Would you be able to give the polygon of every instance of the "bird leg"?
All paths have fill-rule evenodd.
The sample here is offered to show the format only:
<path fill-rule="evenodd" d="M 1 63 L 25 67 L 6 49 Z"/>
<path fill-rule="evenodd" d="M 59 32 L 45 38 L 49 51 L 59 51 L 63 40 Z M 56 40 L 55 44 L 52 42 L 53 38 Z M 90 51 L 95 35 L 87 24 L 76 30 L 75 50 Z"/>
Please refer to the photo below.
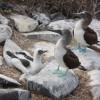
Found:
<path fill-rule="evenodd" d="M 60 66 L 59 64 L 57 68 L 58 69 L 54 69 L 52 70 L 53 74 L 59 74 L 60 72 L 59 68 Z"/>
<path fill-rule="evenodd" d="M 81 48 L 80 46 L 79 52 L 86 53 L 86 48 Z"/>
<path fill-rule="evenodd" d="M 66 79 L 67 73 L 68 70 L 64 71 L 59 70 L 60 64 L 56 70 L 55 68 L 52 72 L 54 73 L 52 74 L 58 74 L 58 77 L 60 77 L 64 79 Z"/>
<path fill-rule="evenodd" d="M 80 44 L 77 44 L 76 46 L 72 48 L 72 50 L 76 50 L 80 48 Z"/>

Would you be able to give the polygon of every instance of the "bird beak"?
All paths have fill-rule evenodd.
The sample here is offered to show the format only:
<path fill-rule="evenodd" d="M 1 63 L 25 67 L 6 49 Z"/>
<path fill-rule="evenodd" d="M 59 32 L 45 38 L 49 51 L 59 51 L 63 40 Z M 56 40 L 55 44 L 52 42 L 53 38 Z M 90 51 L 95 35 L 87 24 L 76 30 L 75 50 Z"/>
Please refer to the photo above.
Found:
<path fill-rule="evenodd" d="M 42 54 L 47 52 L 47 50 L 43 50 L 39 51 L 39 54 Z"/>
<path fill-rule="evenodd" d="M 72 14 L 74 18 L 75 17 L 80 18 L 84 17 L 84 13 L 80 12 L 82 13 L 74 13 Z"/>
<path fill-rule="evenodd" d="M 48 32 L 49 31 L 55 32 L 61 35 L 63 35 L 61 30 L 55 30 L 52 28 L 47 28 Z"/>
<path fill-rule="evenodd" d="M 44 50 L 43 53 L 46 53 L 47 51 L 48 50 Z"/>
<path fill-rule="evenodd" d="M 80 65 L 79 68 L 80 70 L 87 71 L 87 70 L 84 66 Z"/>

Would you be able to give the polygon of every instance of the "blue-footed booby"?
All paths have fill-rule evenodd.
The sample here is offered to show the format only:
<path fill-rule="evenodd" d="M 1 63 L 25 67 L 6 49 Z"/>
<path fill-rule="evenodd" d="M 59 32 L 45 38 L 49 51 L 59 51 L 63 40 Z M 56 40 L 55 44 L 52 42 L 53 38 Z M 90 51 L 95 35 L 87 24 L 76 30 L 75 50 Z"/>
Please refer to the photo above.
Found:
<path fill-rule="evenodd" d="M 55 59 L 58 64 L 59 65 L 57 69 L 53 71 L 55 72 L 54 73 L 59 75 L 61 77 L 66 78 L 67 73 L 68 69 L 73 69 L 79 67 L 81 69 L 86 70 L 82 65 L 81 67 L 81 62 L 80 64 L 78 57 L 71 51 L 72 50 L 67 47 L 71 41 L 72 40 L 72 36 L 70 31 L 67 29 L 65 29 L 61 31 L 59 30 L 50 30 L 52 31 L 59 32 L 57 33 L 61 34 L 62 37 L 58 40 L 55 47 L 54 54 Z M 63 72 L 59 70 L 59 66 L 63 67 L 67 70 L 64 72 Z"/>
<path fill-rule="evenodd" d="M 94 44 L 98 44 L 99 40 L 98 42 L 98 38 L 97 35 L 95 31 L 89 27 L 88 27 L 92 20 L 92 16 L 91 13 L 87 12 L 89 11 L 83 11 L 85 12 L 78 13 L 74 13 L 73 15 L 81 18 L 76 24 L 74 30 L 74 38 L 76 39 L 79 44 L 77 47 L 77 50 L 78 48 L 80 52 L 86 52 L 86 48 L 88 46 L 92 46 Z M 86 47 L 85 48 L 81 48 L 80 46 Z"/>

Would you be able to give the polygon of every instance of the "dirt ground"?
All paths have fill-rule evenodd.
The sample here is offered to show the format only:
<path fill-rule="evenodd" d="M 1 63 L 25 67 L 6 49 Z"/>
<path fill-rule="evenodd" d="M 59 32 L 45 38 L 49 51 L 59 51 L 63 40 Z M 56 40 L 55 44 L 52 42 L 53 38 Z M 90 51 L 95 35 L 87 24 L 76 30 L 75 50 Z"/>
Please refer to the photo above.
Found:
<path fill-rule="evenodd" d="M 76 75 L 79 77 L 79 82 L 80 80 L 79 86 L 70 94 L 63 99 L 64 100 L 92 100 L 92 96 L 90 91 L 90 87 L 87 86 L 87 84 L 89 81 L 89 75 L 88 77 L 87 72 L 79 70 L 75 70 Z M 26 89 L 27 89 L 27 88 L 26 84 L 23 83 L 19 81 L 19 77 L 21 76 L 21 72 L 20 72 L 16 69 L 13 67 L 9 67 L 5 62 L 4 60 L 4 63 L 2 67 L 0 69 L 0 74 L 3 74 L 10 77 L 15 79 L 22 84 L 21 87 L 21 88 Z M 14 35 L 12 36 L 12 40 L 18 44 L 22 49 L 28 50 L 28 47 L 31 47 L 32 44 L 38 41 L 36 40 L 32 40 L 34 41 L 26 39 L 22 36 L 22 35 L 17 32 L 14 32 Z M 32 100 L 53 100 L 50 98 L 45 96 L 40 93 L 32 92 Z M 0 54 L 2 55 L 2 47 L 0 47 L 0 52 L 1 52 Z"/>

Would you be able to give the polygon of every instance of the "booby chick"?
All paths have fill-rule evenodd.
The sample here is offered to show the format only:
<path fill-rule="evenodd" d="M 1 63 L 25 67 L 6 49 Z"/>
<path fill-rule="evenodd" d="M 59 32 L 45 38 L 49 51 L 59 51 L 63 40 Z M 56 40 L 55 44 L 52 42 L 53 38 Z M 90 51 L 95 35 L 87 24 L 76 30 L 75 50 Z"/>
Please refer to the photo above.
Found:
<path fill-rule="evenodd" d="M 79 49 L 80 52 L 86 52 L 86 47 L 88 46 L 92 46 L 94 44 L 98 44 L 99 40 L 98 42 L 98 38 L 97 35 L 95 31 L 89 27 L 88 27 L 92 20 L 92 16 L 91 13 L 87 12 L 89 11 L 83 11 L 85 12 L 78 13 L 74 13 L 73 15 L 78 17 L 81 18 L 76 24 L 74 30 L 74 37 L 77 41 L 79 44 L 76 49 Z M 83 48 L 79 47 L 81 46 L 85 47 Z"/>
<path fill-rule="evenodd" d="M 68 69 L 72 69 L 76 68 L 80 66 L 80 70 L 81 69 L 85 70 L 85 68 L 81 66 L 81 62 L 80 64 L 78 57 L 71 51 L 72 50 L 65 46 L 68 46 L 72 39 L 72 37 L 71 32 L 67 29 L 64 30 L 60 31 L 57 30 L 57 32 L 60 32 L 58 33 L 62 35 L 62 36 L 57 42 L 55 47 L 54 54 L 55 59 L 58 64 L 59 65 L 57 69 L 53 71 L 54 73 L 59 75 L 61 77 L 66 78 L 67 73 Z M 59 66 L 64 67 L 66 70 L 67 71 L 63 72 L 59 70 Z"/>
<path fill-rule="evenodd" d="M 18 69 L 23 73 L 24 73 L 28 74 L 26 73 L 34 74 L 38 73 L 44 66 L 44 64 L 42 64 L 41 59 L 41 55 L 46 52 L 48 51 L 46 50 L 44 50 L 40 48 L 36 49 L 33 56 L 34 60 L 33 62 L 28 61 L 30 60 L 18 58 L 15 54 L 9 51 L 6 51 L 7 55 L 11 57 L 11 61 L 13 66 L 14 66 Z"/>

